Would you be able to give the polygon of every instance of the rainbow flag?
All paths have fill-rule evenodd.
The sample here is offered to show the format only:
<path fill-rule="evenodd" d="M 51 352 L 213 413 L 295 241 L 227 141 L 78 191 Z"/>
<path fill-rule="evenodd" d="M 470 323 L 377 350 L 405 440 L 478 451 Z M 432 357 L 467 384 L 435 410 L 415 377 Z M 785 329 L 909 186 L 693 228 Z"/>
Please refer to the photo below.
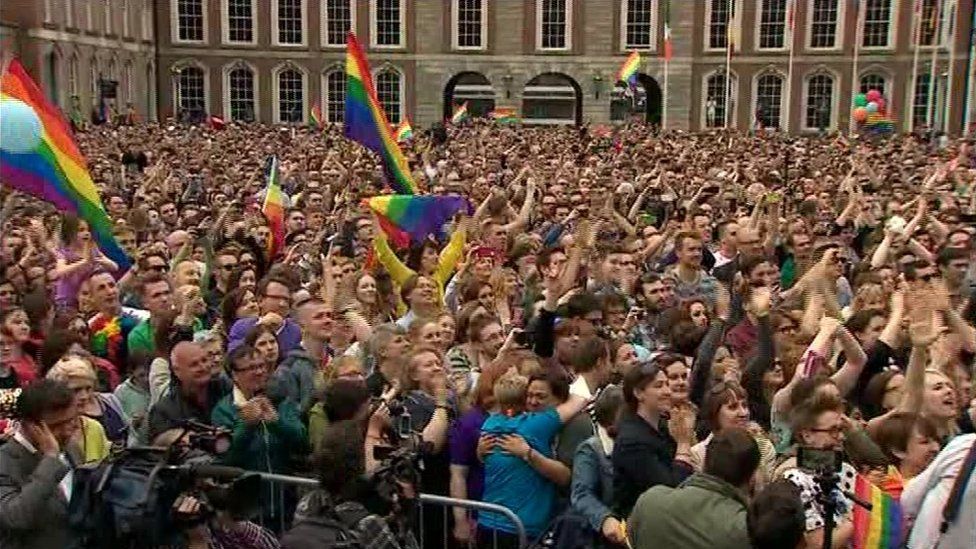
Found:
<path fill-rule="evenodd" d="M 468 103 L 466 100 L 463 104 L 455 109 L 451 119 L 451 124 L 457 124 L 469 117 L 468 116 Z"/>
<path fill-rule="evenodd" d="M 86 167 L 85 161 L 72 137 L 69 125 L 58 109 L 47 101 L 42 92 L 17 60 L 11 60 L 3 72 L 0 88 L 0 180 L 6 185 L 51 203 L 61 211 L 74 213 L 87 222 L 101 251 L 124 271 L 132 265 L 131 261 L 116 241 L 112 232 L 113 224 L 107 215 L 97 190 Z"/>
<path fill-rule="evenodd" d="M 310 118 L 309 125 L 316 127 L 320 129 L 324 127 L 324 119 L 322 115 L 321 107 L 317 102 L 310 108 Z"/>
<path fill-rule="evenodd" d="M 853 513 L 854 531 L 852 547 L 856 549 L 896 549 L 901 546 L 902 536 L 902 513 L 900 503 L 862 476 L 858 476 L 855 485 L 855 494 L 858 499 L 871 503 L 872 509 L 869 511 L 855 504 Z"/>
<path fill-rule="evenodd" d="M 389 184 L 397 194 L 416 194 L 417 188 L 410 172 L 408 164 L 393 135 L 389 122 L 377 97 L 368 62 L 354 33 L 349 32 L 347 40 L 346 70 L 347 76 L 347 90 L 345 104 L 345 133 L 346 137 L 361 144 L 381 157 Z"/>
<path fill-rule="evenodd" d="M 274 257 L 283 249 L 285 234 L 285 221 L 284 217 L 287 197 L 280 187 L 279 178 L 279 162 L 276 156 L 271 156 L 268 161 L 267 172 L 267 184 L 262 211 L 268 222 L 272 235 L 272 240 L 269 244 L 270 256 Z"/>
<path fill-rule="evenodd" d="M 513 107 L 500 107 L 491 111 L 489 115 L 496 123 L 518 123 L 520 119 L 515 108 Z"/>
<path fill-rule="evenodd" d="M 377 213 L 381 227 L 398 247 L 404 247 L 409 240 L 420 241 L 431 234 L 442 235 L 442 226 L 458 211 L 463 211 L 470 215 L 473 210 L 467 198 L 457 195 L 440 196 L 436 195 L 385 195 L 373 197 L 365 201 L 369 208 Z"/>
<path fill-rule="evenodd" d="M 636 85 L 636 77 L 641 61 L 641 57 L 639 52 L 633 51 L 628 57 L 619 70 L 616 77 L 616 81 L 621 81 L 626 82 L 631 85 Z"/>
<path fill-rule="evenodd" d="M 397 142 L 401 143 L 413 137 L 413 131 L 411 126 L 408 120 L 404 119 L 396 128 L 394 132 Z"/>

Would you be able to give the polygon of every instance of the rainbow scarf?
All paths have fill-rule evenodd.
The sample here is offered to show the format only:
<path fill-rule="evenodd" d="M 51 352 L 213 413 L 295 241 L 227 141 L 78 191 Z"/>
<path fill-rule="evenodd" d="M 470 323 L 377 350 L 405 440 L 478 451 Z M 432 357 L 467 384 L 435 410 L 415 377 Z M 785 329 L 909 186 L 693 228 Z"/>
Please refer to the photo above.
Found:
<path fill-rule="evenodd" d="M 472 207 L 465 197 L 454 195 L 441 196 L 433 195 L 385 195 L 371 198 L 365 201 L 369 208 L 377 213 L 381 228 L 388 234 L 396 246 L 404 248 L 411 240 L 419 242 L 431 234 L 441 235 L 443 225 L 459 210 L 471 215 Z"/>
<path fill-rule="evenodd" d="M 310 112 L 310 119 L 309 125 L 322 129 L 324 126 L 324 121 L 320 105 L 317 103 L 311 107 Z"/>
<path fill-rule="evenodd" d="M 381 157 L 390 186 L 399 194 L 417 194 L 417 187 L 410 172 L 408 164 L 393 135 L 386 115 L 378 99 L 367 60 L 353 32 L 349 32 L 347 40 L 346 70 L 347 76 L 347 89 L 345 105 L 345 133 L 346 137 L 361 144 Z"/>
<path fill-rule="evenodd" d="M 862 476 L 858 476 L 855 485 L 855 494 L 858 499 L 871 503 L 872 509 L 868 511 L 859 505 L 855 505 L 853 513 L 854 533 L 851 546 L 855 549 L 896 549 L 901 547 L 902 535 L 902 512 L 899 502 L 886 493 Z"/>
<path fill-rule="evenodd" d="M 91 347 L 92 353 L 111 362 L 118 367 L 122 367 L 126 365 L 127 352 L 126 339 L 129 333 L 140 321 L 137 317 L 126 314 L 119 316 L 107 317 L 99 313 L 91 322 Z"/>
<path fill-rule="evenodd" d="M 468 118 L 468 102 L 466 101 L 460 106 L 455 109 L 451 119 L 451 124 L 457 124 Z"/>
<path fill-rule="evenodd" d="M 499 107 L 490 112 L 489 115 L 496 123 L 505 124 L 518 123 L 520 119 L 515 108 L 511 107 Z"/>
<path fill-rule="evenodd" d="M 637 84 L 636 76 L 640 65 L 641 59 L 640 53 L 635 51 L 630 54 L 617 73 L 616 81 L 626 82 L 632 86 Z"/>
<path fill-rule="evenodd" d="M 106 213 L 98 192 L 87 170 L 84 159 L 72 138 L 69 125 L 58 109 L 48 102 L 41 91 L 17 60 L 12 60 L 3 73 L 0 89 L 0 179 L 6 185 L 51 203 L 63 212 L 71 212 L 87 222 L 102 252 L 111 259 L 124 271 L 131 266 L 131 261 L 116 241 L 112 232 L 113 224 Z"/>
<path fill-rule="evenodd" d="M 413 137 L 413 131 L 411 126 L 408 120 L 404 119 L 396 128 L 394 132 L 397 142 L 401 143 Z"/>
<path fill-rule="evenodd" d="M 279 178 L 279 164 L 276 156 L 271 156 L 268 161 L 267 176 L 267 186 L 262 211 L 268 222 L 272 235 L 272 240 L 270 244 L 270 257 L 275 257 L 281 250 L 284 244 L 285 230 L 284 215 L 287 197 L 280 187 Z"/>

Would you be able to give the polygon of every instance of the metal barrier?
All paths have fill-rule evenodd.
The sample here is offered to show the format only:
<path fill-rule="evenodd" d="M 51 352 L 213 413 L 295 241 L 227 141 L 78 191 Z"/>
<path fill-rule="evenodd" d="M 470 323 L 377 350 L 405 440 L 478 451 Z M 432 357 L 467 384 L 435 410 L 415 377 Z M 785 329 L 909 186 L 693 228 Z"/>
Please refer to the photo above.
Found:
<path fill-rule="evenodd" d="M 505 517 L 515 528 L 520 548 L 527 547 L 528 539 L 524 524 L 513 511 L 503 506 L 479 501 L 458 499 L 430 494 L 420 493 L 419 498 L 420 504 L 419 527 L 417 534 L 419 546 L 425 549 L 436 546 L 427 544 L 423 525 L 424 507 L 441 507 L 444 516 L 443 527 L 444 538 L 442 548 L 447 549 L 450 545 L 452 533 L 449 528 L 448 516 L 452 508 L 462 508 L 469 512 L 473 511 L 497 513 Z M 274 486 L 292 486 L 298 490 L 297 496 L 299 500 L 302 494 L 317 487 L 319 482 L 315 479 L 275 474 L 258 473 L 263 480 Z M 277 527 L 277 531 L 281 533 L 290 522 L 291 518 L 278 514 L 278 524 L 272 525 L 265 524 L 262 516 L 256 521 L 266 527 Z M 277 509 L 284 509 L 286 500 L 280 488 L 273 491 L 272 497 L 276 499 Z M 497 547 L 497 538 L 493 538 L 492 547 Z M 472 531 L 472 538 L 477 535 Z"/>

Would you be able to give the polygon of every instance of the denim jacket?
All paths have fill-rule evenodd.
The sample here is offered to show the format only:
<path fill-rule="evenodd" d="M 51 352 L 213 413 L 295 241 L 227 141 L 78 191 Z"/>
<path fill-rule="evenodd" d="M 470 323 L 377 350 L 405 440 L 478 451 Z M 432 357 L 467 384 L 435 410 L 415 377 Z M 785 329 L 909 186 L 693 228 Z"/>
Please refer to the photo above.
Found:
<path fill-rule="evenodd" d="M 613 501 L 613 465 L 609 455 L 605 454 L 598 436 L 592 436 L 579 446 L 573 462 L 571 492 L 571 503 L 573 510 L 585 517 L 593 530 L 598 533 L 607 517 L 613 514 L 610 507 Z"/>

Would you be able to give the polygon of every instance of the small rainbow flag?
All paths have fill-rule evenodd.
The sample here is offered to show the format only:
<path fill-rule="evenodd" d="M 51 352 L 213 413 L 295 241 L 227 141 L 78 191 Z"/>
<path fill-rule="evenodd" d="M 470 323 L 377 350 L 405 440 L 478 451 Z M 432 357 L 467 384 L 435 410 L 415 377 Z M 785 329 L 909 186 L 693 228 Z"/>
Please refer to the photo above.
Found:
<path fill-rule="evenodd" d="M 516 123 L 520 121 L 520 119 L 515 108 L 513 107 L 500 107 L 493 110 L 489 113 L 490 117 L 497 123 Z"/>
<path fill-rule="evenodd" d="M 469 117 L 468 116 L 468 103 L 466 100 L 463 104 L 455 109 L 451 119 L 451 124 L 457 124 Z"/>
<path fill-rule="evenodd" d="M 310 108 L 310 118 L 309 125 L 316 127 L 320 129 L 324 127 L 324 119 L 322 115 L 321 107 L 317 102 Z"/>
<path fill-rule="evenodd" d="M 369 208 L 377 213 L 381 227 L 398 247 L 403 247 L 411 240 L 419 242 L 431 234 L 442 235 L 442 226 L 459 210 L 471 215 L 473 209 L 467 198 L 457 195 L 440 196 L 436 195 L 385 195 L 371 198 L 365 201 Z"/>
<path fill-rule="evenodd" d="M 271 156 L 268 161 L 267 172 L 267 184 L 262 211 L 268 222 L 272 235 L 272 240 L 269 244 L 270 256 L 274 257 L 281 251 L 284 244 L 285 232 L 285 223 L 284 216 L 287 197 L 281 189 L 279 181 L 279 162 L 276 156 Z"/>
<path fill-rule="evenodd" d="M 396 141 L 385 113 L 378 99 L 367 60 L 354 33 L 349 31 L 347 41 L 346 69 L 347 77 L 347 90 L 345 104 L 345 133 L 346 137 L 361 144 L 381 157 L 387 177 L 388 182 L 397 194 L 416 194 L 417 187 L 413 179 L 406 159 Z"/>
<path fill-rule="evenodd" d="M 97 190 L 86 167 L 85 161 L 72 137 L 69 125 L 58 109 L 47 101 L 42 92 L 17 60 L 11 60 L 3 72 L 0 88 L 0 179 L 4 184 L 53 204 L 61 211 L 74 213 L 87 222 L 102 252 L 124 271 L 131 267 L 131 261 L 116 241 L 112 231 L 114 225 L 107 215 Z"/>
<path fill-rule="evenodd" d="M 413 131 L 411 126 L 408 120 L 404 119 L 396 128 L 394 132 L 397 142 L 401 143 L 413 137 Z"/>
<path fill-rule="evenodd" d="M 872 507 L 870 511 L 856 504 L 853 513 L 854 531 L 852 547 L 856 549 L 896 549 L 901 546 L 902 536 L 902 513 L 900 503 L 862 476 L 858 476 L 855 485 L 855 494 L 857 498 L 870 503 Z"/>
<path fill-rule="evenodd" d="M 639 52 L 633 51 L 628 57 L 621 67 L 617 74 L 616 81 L 621 81 L 626 82 L 631 85 L 636 85 L 636 77 L 641 61 L 641 57 Z"/>

